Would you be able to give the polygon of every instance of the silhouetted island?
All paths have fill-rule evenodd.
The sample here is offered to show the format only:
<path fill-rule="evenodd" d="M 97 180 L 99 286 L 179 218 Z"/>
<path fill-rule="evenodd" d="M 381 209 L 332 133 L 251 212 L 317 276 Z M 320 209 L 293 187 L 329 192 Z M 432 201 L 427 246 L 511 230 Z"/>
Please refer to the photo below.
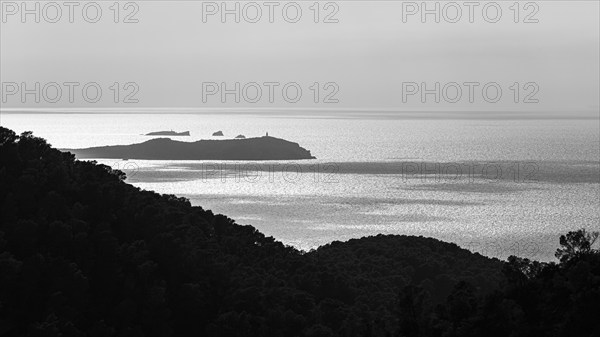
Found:
<path fill-rule="evenodd" d="M 558 262 L 544 263 L 511 256 L 506 263 L 467 251 L 453 244 L 425 237 L 382 235 L 329 244 L 305 253 L 264 235 L 252 226 L 242 226 L 226 216 L 190 204 L 185 198 L 143 190 L 125 182 L 125 173 L 93 162 L 76 160 L 72 154 L 58 151 L 27 131 L 20 135 L 0 126 L 0 336 L 192 336 L 413 337 L 540 337 L 599 337 L 600 295 L 600 252 L 593 243 L 599 235 L 580 230 L 559 237 Z"/>
<path fill-rule="evenodd" d="M 235 139 L 245 139 L 247 138 L 243 135 L 241 134 L 237 136 L 236 135 Z"/>
<path fill-rule="evenodd" d="M 170 130 L 172 131 L 160 131 L 147 133 L 146 136 L 190 136 L 190 132 L 188 131 L 181 132 L 177 132 Z"/>
<path fill-rule="evenodd" d="M 214 136 L 222 136 L 224 135 L 222 131 L 218 131 L 216 132 L 215 132 L 211 135 Z"/>
<path fill-rule="evenodd" d="M 309 151 L 292 142 L 277 138 L 264 136 L 256 138 L 216 140 L 202 140 L 194 142 L 187 142 L 177 141 L 166 138 L 159 138 L 136 144 L 96 147 L 77 149 L 63 149 L 75 154 L 79 159 L 88 158 L 118 158 L 160 160 L 287 160 L 316 159 Z"/>

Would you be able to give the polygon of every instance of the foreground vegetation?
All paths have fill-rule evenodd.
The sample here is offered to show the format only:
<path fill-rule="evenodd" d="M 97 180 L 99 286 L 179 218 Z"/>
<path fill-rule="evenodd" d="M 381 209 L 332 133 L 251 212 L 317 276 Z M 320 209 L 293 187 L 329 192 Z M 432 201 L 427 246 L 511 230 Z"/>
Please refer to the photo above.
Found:
<path fill-rule="evenodd" d="M 592 247 L 597 234 L 578 230 L 560 238 L 561 248 L 557 250 L 558 263 L 543 263 L 512 257 L 506 263 L 472 253 L 457 246 L 430 238 L 399 236 L 379 236 L 333 243 L 307 253 L 286 246 L 248 226 L 241 226 L 225 216 L 191 205 L 187 199 L 144 191 L 125 183 L 125 174 L 103 165 L 75 160 L 73 155 L 53 149 L 42 139 L 0 127 L 0 336 L 447 336 L 600 336 L 600 327 L 595 320 L 600 316 L 600 253 Z"/>

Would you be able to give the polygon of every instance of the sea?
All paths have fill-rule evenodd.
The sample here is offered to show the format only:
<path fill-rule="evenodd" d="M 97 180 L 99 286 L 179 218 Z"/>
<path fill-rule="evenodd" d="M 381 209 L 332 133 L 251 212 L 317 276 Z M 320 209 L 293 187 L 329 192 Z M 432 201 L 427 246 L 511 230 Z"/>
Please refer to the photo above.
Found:
<path fill-rule="evenodd" d="M 229 138 L 242 134 L 248 137 L 272 136 L 292 141 L 309 150 L 318 159 L 291 161 L 153 161 L 123 158 L 95 160 L 127 173 L 127 182 L 143 189 L 185 197 L 194 205 L 227 215 L 242 225 L 250 225 L 286 244 L 307 251 L 328 243 L 381 234 L 413 235 L 431 237 L 450 242 L 487 256 L 505 259 L 511 255 L 552 262 L 561 235 L 575 229 L 600 230 L 600 121 L 596 119 L 471 119 L 399 118 L 393 115 L 365 115 L 314 113 L 56 113 L 3 113 L 0 117 L 0 124 L 17 132 L 30 131 L 60 149 L 136 143 L 150 139 L 145 133 L 163 130 L 190 131 L 191 136 L 173 138 L 184 141 Z M 225 137 L 212 137 L 215 131 L 223 131 Z"/>

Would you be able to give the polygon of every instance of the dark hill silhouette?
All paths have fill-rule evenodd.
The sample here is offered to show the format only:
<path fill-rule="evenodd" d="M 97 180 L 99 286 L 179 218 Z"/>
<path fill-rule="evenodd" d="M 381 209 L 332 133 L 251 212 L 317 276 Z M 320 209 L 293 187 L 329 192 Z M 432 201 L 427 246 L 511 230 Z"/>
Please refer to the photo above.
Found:
<path fill-rule="evenodd" d="M 139 144 L 95 147 L 80 149 L 63 149 L 75 154 L 79 159 L 88 158 L 118 158 L 160 160 L 286 160 L 315 159 L 309 151 L 301 147 L 296 143 L 273 137 L 259 137 L 257 138 L 218 140 L 202 140 L 194 142 L 186 142 L 176 141 L 166 138 L 153 139 Z"/>
<path fill-rule="evenodd" d="M 44 140 L 25 133 L 20 136 L 0 126 L 0 336 L 356 336 L 598 336 L 598 305 L 600 298 L 600 254 L 591 246 L 592 237 L 581 230 L 561 238 L 560 264 L 546 264 L 513 257 L 506 263 L 474 254 L 455 245 L 430 238 L 384 235 L 329 244 L 307 253 L 286 246 L 248 226 L 240 226 L 227 217 L 190 204 L 187 199 L 145 191 L 124 182 L 126 175 L 105 165 L 76 160 L 72 154 L 52 149 Z"/>

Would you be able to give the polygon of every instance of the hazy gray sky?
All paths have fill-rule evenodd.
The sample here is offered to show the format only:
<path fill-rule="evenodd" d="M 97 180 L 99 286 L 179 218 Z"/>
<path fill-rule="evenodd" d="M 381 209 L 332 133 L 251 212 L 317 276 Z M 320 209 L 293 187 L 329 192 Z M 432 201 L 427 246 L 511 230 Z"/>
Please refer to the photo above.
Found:
<path fill-rule="evenodd" d="M 26 16 L 26 23 L 3 2 L 3 20 L 1 28 L 1 79 L 4 91 L 15 89 L 8 84 L 25 82 L 31 89 L 35 84 L 60 83 L 64 94 L 58 103 L 51 103 L 43 98 L 38 105 L 30 94 L 22 104 L 20 94 L 6 95 L 2 108 L 146 108 L 150 107 L 209 108 L 216 107 L 416 110 L 559 111 L 569 114 L 599 115 L 599 1 L 537 1 L 537 8 L 524 8 L 525 1 L 520 4 L 518 23 L 514 22 L 515 11 L 509 8 L 514 2 L 499 2 L 503 14 L 497 23 L 487 23 L 481 13 L 483 2 L 474 9 L 474 23 L 469 22 L 468 7 L 462 6 L 462 20 L 449 24 L 442 15 L 438 24 L 430 14 L 422 24 L 420 14 L 403 16 L 411 9 L 393 1 L 372 1 L 332 2 L 336 7 L 324 8 L 325 1 L 320 3 L 319 23 L 314 23 L 313 2 L 296 2 L 303 11 L 298 23 L 286 23 L 281 11 L 286 1 L 274 7 L 274 23 L 268 21 L 268 8 L 257 2 L 263 11 L 260 21 L 254 24 L 245 21 L 243 15 L 237 24 L 231 14 L 223 24 L 219 14 L 202 16 L 213 8 L 195 1 L 136 2 L 138 23 L 114 23 L 113 2 L 98 2 L 103 12 L 98 23 L 85 23 L 79 6 L 75 8 L 74 23 L 69 23 L 65 6 L 59 23 L 47 23 L 42 12 L 41 23 L 35 23 L 33 15 Z M 227 83 L 228 88 L 255 82 L 261 87 L 262 97 L 255 103 L 241 97 L 239 103 L 234 103 L 234 95 L 227 95 L 224 103 L 208 82 Z M 455 95 L 454 85 L 447 86 L 449 99 L 434 103 L 434 94 L 426 95 L 424 104 L 419 92 L 406 94 L 416 88 L 407 82 L 426 83 L 431 90 L 438 81 L 441 87 L 450 82 L 458 83 L 462 91 L 461 99 L 455 103 L 450 102 Z M 120 89 L 119 103 L 115 105 L 110 87 L 115 81 L 121 85 L 134 81 L 140 90 L 134 97 L 139 103 L 122 104 L 123 96 L 135 90 L 132 86 Z M 103 89 L 103 96 L 96 104 L 81 100 L 81 85 L 94 81 Z M 302 89 L 302 98 L 296 103 L 288 103 L 281 97 L 283 84 L 294 82 Z M 497 103 L 486 103 L 481 93 L 483 85 L 494 81 L 503 91 Z M 78 82 L 73 103 L 67 102 L 65 82 Z M 473 104 L 467 98 L 469 89 L 463 82 L 476 82 Z M 323 23 L 325 16 L 337 9 L 337 23 Z M 275 82 L 272 103 L 267 99 L 269 88 L 264 82 Z M 522 23 L 535 9 L 538 23 Z M 120 21 L 135 8 L 120 8 Z M 314 81 L 320 84 L 318 103 L 314 103 L 315 94 Z M 523 103 L 528 94 L 540 103 Z M 246 93 L 249 98 L 256 96 L 252 84 Z M 323 103 L 325 96 L 336 90 L 329 103 Z M 519 98 L 515 97 L 516 87 L 511 87 L 516 81 L 519 85 Z M 291 86 L 289 97 L 293 98 L 295 87 Z M 248 19 L 256 14 L 249 7 Z M 446 13 L 450 18 L 455 14 L 451 8 Z M 294 8 L 290 8 L 288 18 L 293 18 Z M 51 7 L 46 14 L 54 16 Z M 336 84 L 324 87 L 329 81 Z"/>

